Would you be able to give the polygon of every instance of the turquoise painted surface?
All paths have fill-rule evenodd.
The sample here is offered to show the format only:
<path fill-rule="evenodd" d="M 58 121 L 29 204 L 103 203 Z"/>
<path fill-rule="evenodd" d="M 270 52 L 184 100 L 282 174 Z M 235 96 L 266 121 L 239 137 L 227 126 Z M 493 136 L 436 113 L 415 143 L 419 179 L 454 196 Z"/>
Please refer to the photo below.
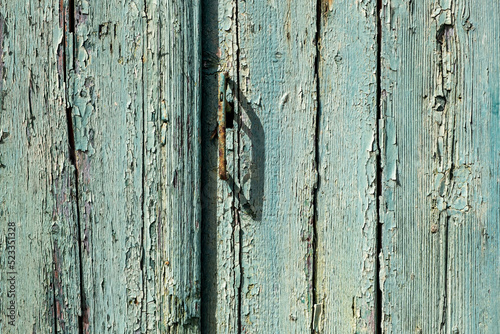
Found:
<path fill-rule="evenodd" d="M 70 101 L 75 140 L 76 161 L 78 174 L 78 202 L 80 214 L 82 273 L 82 327 L 84 333 L 120 333 L 142 331 L 144 322 L 142 312 L 145 304 L 143 274 L 143 225 L 141 208 L 143 183 L 143 121 L 144 89 L 142 82 L 146 23 L 144 3 L 117 1 L 103 1 L 98 7 L 87 1 L 80 1 L 75 4 L 77 13 L 73 38 L 73 50 L 69 49 L 68 57 L 73 57 L 73 67 L 69 69 L 71 90 Z"/>
<path fill-rule="evenodd" d="M 203 254 L 202 330 L 208 333 L 261 332 L 309 332 L 312 306 L 312 229 L 314 188 L 316 181 L 314 162 L 314 144 L 316 109 L 315 57 L 316 53 L 315 30 L 316 3 L 304 2 L 308 9 L 305 16 L 292 4 L 220 1 L 216 4 L 208 1 L 203 3 L 203 73 L 203 192 Z M 229 181 L 217 181 L 217 142 L 209 138 L 216 126 L 217 72 L 229 71 L 228 100 L 233 103 L 234 120 L 227 132 Z M 294 45 L 299 42 L 306 47 L 302 50 L 295 50 Z M 286 25 L 281 21 L 286 16 Z"/>
<path fill-rule="evenodd" d="M 64 62 L 64 20 L 66 3 L 61 3 L 62 8 L 52 3 L 5 1 L 0 4 L 0 228 L 0 333 L 77 333 L 80 310 L 80 275 L 75 177 L 75 172 L 70 158 L 66 113 L 66 93 Z"/>
<path fill-rule="evenodd" d="M 200 175 L 199 122 L 200 90 L 199 3 L 109 1 L 96 6 L 83 1 L 75 6 L 78 18 L 75 29 L 75 61 L 73 77 L 73 115 L 79 186 L 79 204 L 81 215 L 83 288 L 84 296 L 83 327 L 86 332 L 114 333 L 135 332 L 199 332 L 200 266 L 199 227 L 200 223 L 199 182 Z"/>
<path fill-rule="evenodd" d="M 97 4 L 84 0 L 0 4 L 0 316 L 0 333 L 345 333 L 499 333 L 499 188 L 498 111 L 499 105 L 498 4 L 482 1 L 369 1 L 347 2 L 302 0 L 298 2 L 123 0 L 107 0 Z M 228 71 L 227 97 L 234 113 L 228 115 L 227 144 L 228 181 L 217 179 L 217 141 L 210 138 L 217 124 L 217 75 Z M 15 297 L 10 297 L 12 244 L 16 244 Z M 15 327 L 9 326 L 9 304 L 16 301 Z"/>
<path fill-rule="evenodd" d="M 319 181 L 316 212 L 317 216 L 316 301 L 320 308 L 313 324 L 315 331 L 322 333 L 375 333 L 377 326 L 376 302 L 377 286 L 376 282 L 377 172 L 377 103 L 376 99 L 377 81 L 377 10 L 375 1 L 356 2 L 323 2 L 320 11 L 319 73 L 319 103 L 320 109 L 318 141 Z"/>
<path fill-rule="evenodd" d="M 383 330 L 388 333 L 499 333 L 499 300 L 500 282 L 498 180 L 498 93 L 499 5 L 495 2 L 449 1 L 385 1 L 382 10 L 382 138 L 383 185 L 381 207 L 381 217 L 383 224 L 381 283 L 383 291 Z"/>
<path fill-rule="evenodd" d="M 1 333 L 102 333 L 199 332 L 200 306 L 200 147 L 199 143 L 200 87 L 199 2 L 175 3 L 164 1 L 104 1 L 98 5 L 82 0 L 66 2 L 6 3 L 0 7 L 1 81 L 1 219 Z M 7 288 L 12 267 L 18 272 L 15 280 L 16 294 L 12 299 Z M 9 326 L 8 308 L 12 300 L 16 302 L 15 326 Z M 10 265 L 11 243 L 16 245 L 16 266 Z M 8 238 L 11 227 L 15 225 L 15 242 Z"/>
<path fill-rule="evenodd" d="M 151 35 L 159 27 L 159 36 L 150 38 L 159 40 L 159 52 L 155 54 L 155 48 L 149 47 L 152 51 L 152 58 L 159 57 L 159 68 L 146 76 L 151 78 L 151 83 L 148 89 L 154 90 L 156 86 L 155 78 L 160 77 L 160 113 L 156 113 L 157 120 L 161 120 L 161 150 L 157 153 L 161 159 L 157 169 L 151 167 L 151 175 L 161 180 L 159 199 L 161 204 L 158 231 L 158 254 L 160 261 L 156 270 L 157 290 L 157 301 L 156 311 L 160 316 L 160 333 L 200 333 L 200 295 L 201 291 L 200 246 L 201 205 L 200 200 L 201 157 L 200 132 L 201 84 L 200 1 L 194 1 L 168 1 L 157 4 L 159 15 L 158 21 L 152 23 L 147 27 Z M 149 228 L 154 231 L 154 225 Z"/>
<path fill-rule="evenodd" d="M 309 332 L 312 320 L 313 298 L 313 287 L 314 197 L 317 181 L 315 154 L 317 103 L 317 90 L 315 64 L 317 55 L 316 34 L 317 1 L 304 0 L 291 2 L 273 1 L 238 1 L 239 73 L 239 95 L 241 128 L 239 133 L 240 205 L 239 220 L 241 224 L 241 264 L 242 272 L 240 328 L 242 333 L 275 332 L 300 333 Z"/>

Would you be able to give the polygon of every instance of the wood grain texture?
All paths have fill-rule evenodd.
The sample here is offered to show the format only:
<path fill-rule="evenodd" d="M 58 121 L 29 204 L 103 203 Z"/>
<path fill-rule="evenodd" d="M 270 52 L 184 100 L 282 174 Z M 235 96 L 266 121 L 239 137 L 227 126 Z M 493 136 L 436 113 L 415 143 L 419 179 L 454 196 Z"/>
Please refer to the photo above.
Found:
<path fill-rule="evenodd" d="M 382 107 L 383 125 L 381 133 L 383 172 L 383 198 L 381 204 L 381 218 L 384 225 L 382 254 L 381 285 L 383 292 L 383 328 L 386 333 L 497 333 L 499 329 L 499 304 L 500 280 L 498 186 L 499 177 L 498 108 L 499 5 L 495 2 L 448 1 L 385 1 L 382 13 Z"/>
<path fill-rule="evenodd" d="M 75 198 L 75 172 L 71 161 L 66 117 L 65 54 L 65 3 L 3 1 L 0 5 L 0 238 L 0 333 L 78 333 L 78 324 L 80 312 L 80 294 L 77 213 Z"/>
<path fill-rule="evenodd" d="M 320 9 L 319 74 L 320 112 L 318 137 L 319 185 L 317 199 L 317 236 L 316 295 L 317 313 L 313 325 L 315 331 L 323 333 L 376 333 L 376 308 L 375 259 L 376 255 L 377 195 L 377 154 L 378 148 L 376 128 L 377 117 L 376 112 L 377 26 L 376 1 L 346 2 L 336 2 L 331 5 L 325 1 Z"/>
<path fill-rule="evenodd" d="M 500 3 L 483 0 L 361 0 L 357 1 L 155 0 L 0 1 L 0 312 L 0 333 L 349 333 L 395 333 L 500 333 L 500 186 L 500 75 Z M 218 143 L 210 138 L 217 125 L 218 74 L 228 72 L 226 128 L 227 180 L 218 179 Z"/>
<path fill-rule="evenodd" d="M 82 0 L 76 4 L 75 27 L 75 57 L 73 79 L 73 119 L 77 160 L 83 245 L 82 249 L 84 296 L 83 331 L 90 333 L 160 332 L 171 333 L 195 333 L 199 331 L 200 267 L 199 226 L 200 222 L 199 187 L 200 169 L 199 124 L 200 89 L 199 2 L 147 1 L 105 1 L 97 6 Z"/>
<path fill-rule="evenodd" d="M 201 206 L 200 202 L 201 152 L 200 133 L 201 87 L 200 0 L 190 1 L 162 1 L 158 4 L 159 10 L 159 37 L 161 113 L 161 131 L 160 165 L 156 175 L 161 181 L 161 205 L 158 250 L 160 261 L 157 274 L 158 284 L 158 312 L 161 320 L 160 333 L 200 333 L 200 287 L 201 283 L 200 260 L 200 240 Z M 152 90 L 156 83 L 152 82 Z"/>
<path fill-rule="evenodd" d="M 143 246 L 142 198 L 143 179 L 143 55 L 145 22 L 143 2 L 113 1 L 103 1 L 97 6 L 84 0 L 76 2 L 78 17 L 75 22 L 74 63 L 72 74 L 72 109 L 78 180 L 82 243 L 83 315 L 83 329 L 85 333 L 120 333 L 141 331 L 144 300 L 142 268 Z"/>
<path fill-rule="evenodd" d="M 165 332 L 165 321 L 168 316 L 168 308 L 162 308 L 161 296 L 166 294 L 161 285 L 161 278 L 168 262 L 164 255 L 164 249 L 160 253 L 160 243 L 164 242 L 165 238 L 162 232 L 163 226 L 163 219 L 162 184 L 167 184 L 170 180 L 162 175 L 162 164 L 163 148 L 166 143 L 167 127 L 167 105 L 163 98 L 160 82 L 161 54 L 160 47 L 166 43 L 161 41 L 160 36 L 164 33 L 160 31 L 160 8 L 157 1 L 147 1 L 146 41 L 143 47 L 145 60 L 143 70 L 144 99 L 143 113 L 144 121 L 143 153 L 144 157 L 143 194 L 143 252 L 142 265 L 143 287 L 145 303 L 141 315 L 143 323 L 141 332 L 148 333 L 158 333 L 161 327 Z"/>
<path fill-rule="evenodd" d="M 200 72 L 199 1 L 183 2 L 161 1 L 105 1 L 96 6 L 84 0 L 74 2 L 25 4 L 7 3 L 0 7 L 1 100 L 2 104 L 1 122 L 2 232 L 5 237 L 13 235 L 8 227 L 16 226 L 15 240 L 5 239 L 1 248 L 2 301 L 1 332 L 121 333 L 140 332 L 199 333 L 200 305 L 200 121 Z M 10 282 L 9 267 L 12 244 L 16 244 L 17 260 L 15 327 L 8 327 L 9 290 L 2 288 Z M 70 160 L 75 152 L 76 173 Z M 80 267 L 80 244 L 83 262 Z"/>
<path fill-rule="evenodd" d="M 316 47 L 316 1 L 238 1 L 239 85 L 237 95 L 241 109 L 238 116 L 240 124 L 238 151 L 240 176 L 238 180 L 240 209 L 239 218 L 241 225 L 241 262 L 242 272 L 240 328 L 242 333 L 305 333 L 310 331 L 313 299 L 313 249 L 314 195 L 317 179 L 315 160 L 315 140 L 317 105 L 317 89 L 315 73 Z"/>

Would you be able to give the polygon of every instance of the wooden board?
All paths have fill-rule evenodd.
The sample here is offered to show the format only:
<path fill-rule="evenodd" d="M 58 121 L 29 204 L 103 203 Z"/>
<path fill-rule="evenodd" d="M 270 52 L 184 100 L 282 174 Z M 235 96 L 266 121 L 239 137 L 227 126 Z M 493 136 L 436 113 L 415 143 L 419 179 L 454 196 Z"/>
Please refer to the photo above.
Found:
<path fill-rule="evenodd" d="M 377 326 L 376 296 L 377 292 L 376 276 L 377 178 L 377 156 L 378 152 L 376 95 L 377 87 L 377 19 L 375 2 L 324 2 L 320 8 L 319 87 L 320 114 L 318 132 L 318 141 L 319 182 L 316 212 L 317 216 L 316 285 L 316 313 L 314 318 L 313 329 L 321 333 L 375 333 Z"/>
<path fill-rule="evenodd" d="M 149 227 L 153 235 L 157 227 L 158 238 L 157 249 L 159 260 L 154 266 L 157 272 L 151 274 L 151 281 L 156 280 L 156 313 L 160 315 L 159 333 L 200 333 L 201 268 L 200 267 L 201 181 L 201 136 L 200 132 L 201 86 L 200 1 L 193 1 L 161 1 L 157 5 L 159 15 L 157 21 L 148 22 L 148 50 L 151 50 L 151 58 L 159 57 L 159 67 L 146 75 L 151 81 L 147 89 L 153 91 L 158 87 L 156 80 L 160 79 L 159 103 L 152 108 L 148 124 L 162 124 L 157 135 L 156 151 L 151 144 L 151 158 L 158 154 L 159 166 L 150 165 L 151 181 L 159 180 L 160 194 L 152 194 L 150 204 L 156 199 L 161 203 L 157 226 L 153 224 Z M 159 48 L 155 48 L 155 40 L 159 41 Z M 153 35 L 159 26 L 158 36 Z M 148 16 L 155 17 L 148 9 Z"/>
<path fill-rule="evenodd" d="M 500 280 L 498 186 L 499 177 L 498 104 L 499 4 L 485 1 L 385 1 L 382 12 L 382 47 L 381 88 L 383 125 L 381 134 L 383 178 L 381 217 L 383 223 L 381 285 L 383 292 L 383 330 L 388 333 L 414 332 L 419 333 L 495 333 L 499 331 L 499 304 Z"/>
<path fill-rule="evenodd" d="M 500 333 L 499 180 L 500 4 L 484 0 L 285 1 L 227 0 L 210 1 L 132 0 L 64 0 L 56 1 L 3 1 L 0 7 L 0 333 Z M 217 124 L 218 77 L 227 72 L 226 96 L 232 111 L 227 116 L 227 181 L 218 178 L 218 142 L 211 138 Z"/>
<path fill-rule="evenodd" d="M 237 97 L 241 108 L 238 116 L 241 126 L 238 145 L 239 161 L 238 195 L 240 208 L 238 220 L 241 225 L 241 263 L 242 283 L 240 291 L 240 329 L 242 333 L 304 333 L 310 331 L 313 303 L 313 288 L 314 196 L 317 180 L 315 160 L 315 146 L 317 103 L 317 90 L 315 68 L 317 50 L 316 39 L 316 1 L 304 0 L 292 2 L 266 1 L 238 1 L 238 21 L 239 71 Z"/>
<path fill-rule="evenodd" d="M 145 302 L 142 270 L 143 246 L 142 198 L 144 165 L 143 160 L 143 64 L 144 36 L 146 21 L 144 3 L 104 1 L 97 6 L 83 0 L 76 3 L 76 12 L 73 68 L 70 78 L 72 97 L 71 101 L 78 175 L 78 188 L 82 246 L 83 317 L 82 324 L 84 333 L 123 333 L 127 331 L 141 331 L 143 325 L 142 312 Z"/>
<path fill-rule="evenodd" d="M 200 266 L 199 226 L 201 219 L 199 188 L 200 170 L 199 128 L 200 85 L 199 3 L 195 1 L 187 3 L 107 1 L 96 7 L 82 0 L 75 6 L 75 57 L 73 83 L 73 117 L 77 160 L 82 242 L 82 255 L 84 307 L 82 328 L 86 332 L 199 332 Z"/>
<path fill-rule="evenodd" d="M 0 333 L 77 333 L 80 310 L 80 272 L 78 242 L 77 209 L 75 199 L 75 174 L 70 155 L 66 110 L 66 99 L 64 45 L 65 26 L 64 21 L 64 11 L 60 11 L 59 5 L 49 3 L 5 1 L 0 4 L 0 224 Z M 61 10 L 67 5 L 61 1 Z"/>
<path fill-rule="evenodd" d="M 62 1 L 55 6 L 41 3 L 24 5 L 8 2 L 0 8 L 1 84 L 2 207 L 2 224 L 1 271 L 2 287 L 11 282 L 16 295 L 2 288 L 1 332 L 123 333 L 128 332 L 199 332 L 200 308 L 200 121 L 200 71 L 199 2 L 177 3 L 150 1 L 144 2 L 108 1 L 95 6 L 84 0 Z M 12 312 L 16 327 L 9 327 L 9 305 L 15 302 L 16 308 Z M 9 263 L 15 249 L 17 258 L 15 266 Z"/>

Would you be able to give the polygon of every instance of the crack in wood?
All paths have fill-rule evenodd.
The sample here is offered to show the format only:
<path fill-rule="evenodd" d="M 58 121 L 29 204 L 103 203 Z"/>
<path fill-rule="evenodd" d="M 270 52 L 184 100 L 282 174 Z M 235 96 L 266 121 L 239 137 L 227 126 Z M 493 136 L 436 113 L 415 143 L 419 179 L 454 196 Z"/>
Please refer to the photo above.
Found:
<path fill-rule="evenodd" d="M 380 209 L 381 211 L 380 199 L 382 195 L 382 184 L 383 170 L 381 158 L 380 138 L 381 132 L 381 128 L 380 124 L 382 115 L 381 108 L 381 59 L 382 37 L 382 31 L 381 12 L 383 7 L 382 0 L 377 0 L 376 7 L 376 29 L 377 33 L 376 42 L 377 46 L 376 61 L 376 126 L 375 130 L 376 134 L 377 149 L 376 162 L 376 196 L 375 200 L 376 206 L 376 216 L 375 267 L 374 279 L 375 293 L 375 333 L 383 333 L 382 314 L 383 314 L 382 303 L 382 293 L 380 281 L 381 260 L 380 258 L 382 250 L 382 226 Z"/>
<path fill-rule="evenodd" d="M 239 282 L 237 289 L 237 330 L 239 334 L 242 334 L 242 304 L 243 282 L 244 276 L 242 259 L 243 261 L 243 243 L 240 212 L 242 208 L 241 202 L 241 198 L 244 197 L 241 187 L 239 187 L 238 191 L 232 191 L 238 198 L 238 208 L 234 211 L 236 223 L 238 227 L 238 258 Z M 234 113 L 237 111 L 236 108 L 239 102 L 242 101 L 242 93 L 240 89 L 240 51 L 239 26 L 238 13 L 239 15 L 238 1 L 235 1 L 235 25 L 236 63 L 236 71 L 235 76 L 236 82 L 233 82 L 233 92 L 236 92 L 237 100 L 232 111 L 233 117 L 231 124 L 234 119 Z M 233 154 L 233 158 L 237 161 L 237 173 L 236 177 L 239 185 L 242 185 L 241 174 L 241 159 Z M 241 139 L 240 135 L 236 135 L 236 146 L 238 149 L 238 154 L 240 151 Z M 241 114 L 239 114 L 238 121 L 238 130 L 242 128 L 242 124 Z M 237 186 L 235 182 L 233 182 L 233 190 L 235 186 Z M 233 204 L 235 203 L 235 199 L 233 199 Z"/>
<path fill-rule="evenodd" d="M 318 279 L 317 275 L 318 271 L 318 237 L 317 224 L 318 214 L 317 210 L 319 182 L 320 180 L 318 169 L 319 169 L 319 149 L 320 127 L 320 81 L 319 77 L 320 57 L 320 41 L 322 16 L 321 9 L 322 0 L 317 0 L 316 7 L 316 29 L 315 42 L 316 52 L 314 66 L 314 73 L 316 84 L 316 118 L 314 144 L 314 158 L 316 173 L 316 183 L 312 193 L 313 203 L 312 234 L 313 234 L 312 243 L 312 280 L 311 284 L 312 304 L 313 310 L 312 308 L 311 326 L 310 330 L 312 334 L 319 332 L 319 326 L 321 314 L 322 304 L 318 304 L 318 297 L 317 293 Z"/>
<path fill-rule="evenodd" d="M 75 195 L 77 222 L 76 228 L 77 232 L 79 271 L 78 275 L 80 286 L 80 313 L 78 317 L 78 333 L 84 334 L 84 314 L 86 313 L 84 285 L 83 280 L 82 247 L 80 209 L 79 203 L 80 199 L 79 192 L 78 168 L 76 160 L 76 156 L 75 139 L 73 123 L 73 108 L 69 101 L 71 101 L 71 94 L 73 94 L 70 76 L 70 72 L 74 70 L 68 63 L 69 57 L 72 57 L 70 64 L 75 64 L 76 55 L 74 48 L 70 49 L 70 45 L 75 45 L 69 42 L 70 37 L 74 39 L 75 25 L 75 7 L 74 0 L 69 0 L 59 9 L 64 11 L 59 15 L 63 16 L 63 42 L 62 53 L 64 81 L 66 88 L 66 116 L 68 139 L 68 148 L 70 161 L 74 169 Z M 55 323 L 57 327 L 57 318 L 55 318 Z"/>

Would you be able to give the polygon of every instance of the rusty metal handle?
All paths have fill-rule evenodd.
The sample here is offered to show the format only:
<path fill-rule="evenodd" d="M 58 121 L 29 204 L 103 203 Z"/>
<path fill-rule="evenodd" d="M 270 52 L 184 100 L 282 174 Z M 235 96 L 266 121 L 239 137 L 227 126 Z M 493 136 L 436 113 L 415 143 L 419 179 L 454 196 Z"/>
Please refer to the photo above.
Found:
<path fill-rule="evenodd" d="M 227 180 L 227 171 L 226 148 L 226 113 L 227 109 L 226 92 L 227 72 L 222 72 L 219 76 L 218 104 L 218 147 L 219 169 L 219 178 L 222 180 Z"/>

